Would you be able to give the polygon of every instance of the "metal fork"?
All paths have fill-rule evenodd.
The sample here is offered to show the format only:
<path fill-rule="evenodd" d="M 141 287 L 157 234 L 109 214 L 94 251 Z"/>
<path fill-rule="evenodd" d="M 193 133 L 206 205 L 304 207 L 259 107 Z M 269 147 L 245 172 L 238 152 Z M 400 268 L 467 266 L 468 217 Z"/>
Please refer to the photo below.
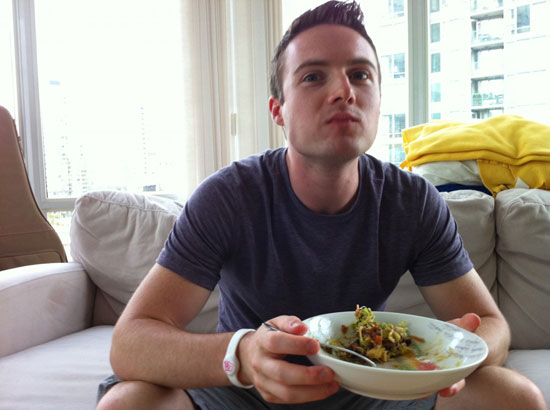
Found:
<path fill-rule="evenodd" d="M 348 353 L 357 357 L 366 362 L 369 366 L 373 367 L 377 367 L 376 363 L 370 359 L 365 356 L 361 354 L 346 348 L 325 343 L 318 341 L 320 346 L 331 349 L 339 350 Z M 261 323 L 267 328 L 272 331 L 276 331 L 280 332 L 287 333 L 276 327 L 266 322 Z"/>

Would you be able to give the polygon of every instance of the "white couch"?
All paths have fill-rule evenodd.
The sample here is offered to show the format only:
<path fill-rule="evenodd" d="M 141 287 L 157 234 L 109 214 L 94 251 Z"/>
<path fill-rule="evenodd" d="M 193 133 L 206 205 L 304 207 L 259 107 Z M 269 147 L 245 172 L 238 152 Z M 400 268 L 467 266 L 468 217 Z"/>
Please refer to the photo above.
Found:
<path fill-rule="evenodd" d="M 33 265 L 0 272 L 0 410 L 81 410 L 94 408 L 98 383 L 111 373 L 108 356 L 113 325 L 136 287 L 152 265 L 183 205 L 165 198 L 113 192 L 93 192 L 77 200 L 71 231 L 71 253 L 76 262 Z M 442 193 L 457 220 L 461 234 L 474 263 L 510 323 L 513 335 L 512 348 L 506 365 L 522 372 L 538 384 L 550 405 L 550 262 L 550 191 L 513 189 L 499 193 L 496 199 L 480 192 L 466 190 Z M 389 301 L 387 309 L 418 314 L 431 315 L 407 273 Z M 210 331 L 216 327 L 218 294 L 214 292 L 200 316 L 189 326 L 196 331 Z"/>

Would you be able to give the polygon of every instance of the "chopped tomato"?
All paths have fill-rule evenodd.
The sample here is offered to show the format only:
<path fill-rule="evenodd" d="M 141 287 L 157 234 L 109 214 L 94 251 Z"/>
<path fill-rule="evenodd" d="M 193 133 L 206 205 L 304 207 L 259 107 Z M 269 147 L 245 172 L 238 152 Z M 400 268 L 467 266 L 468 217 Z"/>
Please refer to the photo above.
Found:
<path fill-rule="evenodd" d="M 435 370 L 439 367 L 437 365 L 431 362 L 419 362 L 417 366 L 417 370 L 424 370 L 428 371 L 431 370 Z"/>

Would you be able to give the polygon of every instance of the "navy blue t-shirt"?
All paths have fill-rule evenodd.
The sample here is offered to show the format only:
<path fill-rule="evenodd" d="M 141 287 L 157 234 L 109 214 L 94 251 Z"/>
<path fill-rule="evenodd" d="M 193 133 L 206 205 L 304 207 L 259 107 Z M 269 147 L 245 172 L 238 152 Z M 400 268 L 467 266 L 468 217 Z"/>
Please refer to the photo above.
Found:
<path fill-rule="evenodd" d="M 205 180 L 188 200 L 156 262 L 210 291 L 219 283 L 220 291 L 218 331 L 230 331 L 242 328 L 256 328 L 264 321 L 280 315 L 295 315 L 303 319 L 322 313 L 354 310 L 357 303 L 379 311 L 403 274 L 410 269 L 417 285 L 425 286 L 445 282 L 465 274 L 472 266 L 447 205 L 434 187 L 421 177 L 365 154 L 359 158 L 360 186 L 354 204 L 345 212 L 334 215 L 318 214 L 307 209 L 296 196 L 291 186 L 285 161 L 286 149 L 277 149 L 244 159 L 220 170 Z"/>

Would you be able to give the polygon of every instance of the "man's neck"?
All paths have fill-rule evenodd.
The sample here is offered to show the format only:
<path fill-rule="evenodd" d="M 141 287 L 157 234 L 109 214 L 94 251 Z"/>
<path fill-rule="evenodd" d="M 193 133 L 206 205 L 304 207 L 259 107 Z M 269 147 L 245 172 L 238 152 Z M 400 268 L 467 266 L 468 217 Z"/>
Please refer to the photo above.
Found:
<path fill-rule="evenodd" d="M 344 212 L 352 206 L 358 190 L 359 182 L 358 159 L 340 164 L 327 164 L 320 161 L 311 161 L 290 150 L 287 150 L 286 161 L 291 185 L 296 195 L 305 206 L 313 212 L 325 214 L 336 214 Z"/>

